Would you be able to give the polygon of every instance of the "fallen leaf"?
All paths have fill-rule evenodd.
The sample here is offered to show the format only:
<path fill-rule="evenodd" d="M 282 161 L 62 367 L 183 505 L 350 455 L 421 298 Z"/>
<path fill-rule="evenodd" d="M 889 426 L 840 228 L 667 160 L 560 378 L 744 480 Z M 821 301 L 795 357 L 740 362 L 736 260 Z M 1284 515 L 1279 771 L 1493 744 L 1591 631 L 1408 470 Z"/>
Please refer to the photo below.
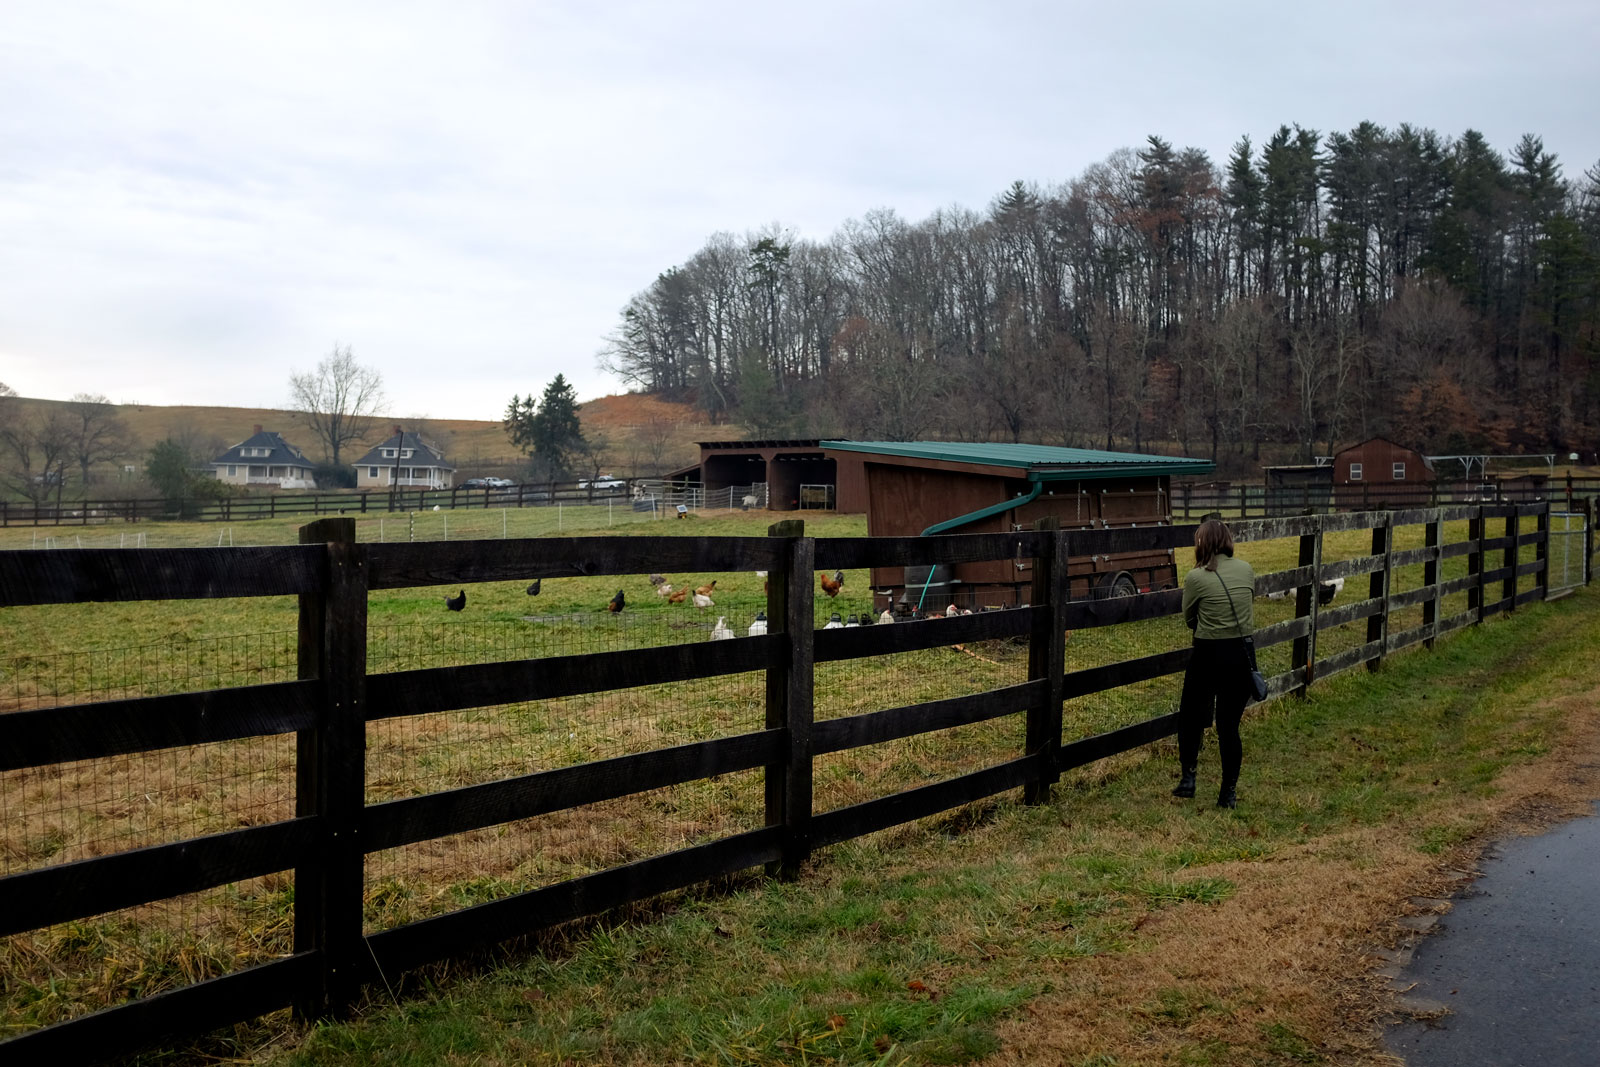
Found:
<path fill-rule="evenodd" d="M 836 1030 L 842 1029 L 846 1024 L 846 1020 L 844 1016 L 838 1014 L 834 1014 L 829 1017 L 828 1022 L 831 1029 Z"/>
<path fill-rule="evenodd" d="M 919 980 L 912 980 L 907 983 L 906 988 L 914 992 L 927 992 L 927 987 Z"/>
<path fill-rule="evenodd" d="M 880 1053 L 886 1053 L 890 1048 L 892 1044 L 889 1038 L 885 1035 L 881 1035 L 874 1039 L 873 1046 L 876 1051 Z"/>
<path fill-rule="evenodd" d="M 532 1003 L 546 999 L 546 995 L 541 989 L 530 989 L 524 991 L 522 996 L 525 1001 Z"/>

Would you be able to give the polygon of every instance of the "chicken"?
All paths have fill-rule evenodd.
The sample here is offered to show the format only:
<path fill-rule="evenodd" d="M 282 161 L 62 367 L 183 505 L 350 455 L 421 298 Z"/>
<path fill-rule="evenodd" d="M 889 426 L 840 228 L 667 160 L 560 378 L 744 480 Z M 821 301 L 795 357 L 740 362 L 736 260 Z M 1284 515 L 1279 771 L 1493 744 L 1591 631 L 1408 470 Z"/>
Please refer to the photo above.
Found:
<path fill-rule="evenodd" d="M 960 613 L 958 608 L 952 603 L 947 608 L 943 614 L 947 617 L 955 617 Z"/>
<path fill-rule="evenodd" d="M 829 576 L 825 572 L 819 575 L 822 590 L 828 597 L 833 598 L 837 596 L 841 590 L 844 579 L 842 570 L 836 570 L 833 576 Z"/>
<path fill-rule="evenodd" d="M 715 602 L 709 595 L 703 594 L 697 591 L 693 596 L 692 601 L 695 607 L 703 610 L 708 608 L 714 606 Z"/>
<path fill-rule="evenodd" d="M 718 620 L 711 633 L 710 639 L 714 641 L 733 639 L 735 635 L 731 629 L 726 625 L 726 616 L 719 616 Z"/>
<path fill-rule="evenodd" d="M 824 630 L 843 628 L 843 622 L 839 613 L 835 612 L 831 614 L 829 622 L 823 628 Z"/>
<path fill-rule="evenodd" d="M 528 596 L 537 596 L 541 593 L 542 579 L 536 579 L 525 589 Z"/>
<path fill-rule="evenodd" d="M 893 623 L 894 619 L 892 612 L 888 609 L 885 609 L 879 617 L 877 622 L 880 624 L 886 624 Z"/>
<path fill-rule="evenodd" d="M 661 597 L 669 599 L 674 587 L 669 583 L 663 583 L 655 587 L 656 594 Z"/>
<path fill-rule="evenodd" d="M 624 609 L 625 605 L 625 595 L 623 590 L 619 589 L 615 595 L 608 603 L 606 611 L 615 614 L 621 613 Z"/>
<path fill-rule="evenodd" d="M 662 574 L 654 573 L 648 576 L 652 585 L 660 586 L 666 582 L 665 578 Z"/>
<path fill-rule="evenodd" d="M 764 612 L 759 612 L 748 628 L 748 636 L 754 637 L 768 634 L 768 622 L 767 617 Z"/>
<path fill-rule="evenodd" d="M 695 591 L 697 595 L 702 596 L 709 597 L 716 588 L 717 580 L 713 579 L 712 581 L 704 585 L 697 587 Z"/>
<path fill-rule="evenodd" d="M 667 599 L 669 603 L 678 604 L 682 604 L 689 594 L 689 589 L 683 589 L 668 595 Z"/>
<path fill-rule="evenodd" d="M 463 610 L 466 604 L 466 595 L 464 589 L 459 591 L 455 598 L 447 597 L 444 602 L 446 607 L 452 611 L 459 612 Z"/>

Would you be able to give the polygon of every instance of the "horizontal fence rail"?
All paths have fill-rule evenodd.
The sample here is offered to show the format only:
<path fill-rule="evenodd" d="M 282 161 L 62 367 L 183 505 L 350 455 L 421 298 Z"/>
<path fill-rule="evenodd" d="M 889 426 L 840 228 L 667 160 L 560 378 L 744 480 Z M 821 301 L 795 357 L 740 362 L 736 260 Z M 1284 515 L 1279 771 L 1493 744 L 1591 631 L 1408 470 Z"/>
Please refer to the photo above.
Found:
<path fill-rule="evenodd" d="M 792 876 L 812 850 L 1019 788 L 1027 802 L 1041 802 L 1063 772 L 1172 736 L 1178 723 L 1171 712 L 1076 739 L 1064 737 L 1064 702 L 1182 674 L 1191 656 L 1185 646 L 1095 667 L 1067 669 L 1063 653 L 1073 631 L 1172 617 L 1182 609 L 1179 589 L 1101 600 L 1070 600 L 1067 562 L 1086 555 L 1192 547 L 1194 525 L 1062 532 L 1049 520 L 1026 532 L 917 538 L 806 538 L 798 521 L 775 524 L 769 537 L 544 538 L 485 543 L 355 544 L 353 519 L 325 518 L 304 528 L 300 546 L 258 549 L 0 552 L 0 608 L 85 602 L 299 595 L 298 680 L 0 713 L 0 774 L 234 740 L 295 734 L 296 795 L 293 815 L 216 834 L 96 855 L 0 877 L 0 935 L 20 933 L 277 872 L 294 872 L 294 950 L 285 957 L 14 1036 L 0 1044 L 0 1058 L 114 1056 L 293 1005 L 303 1017 L 347 1013 L 363 983 L 555 924 L 756 867 Z M 1555 513 L 1549 504 L 1498 503 L 1243 519 L 1232 524 L 1238 541 L 1295 540 L 1297 565 L 1256 578 L 1256 596 L 1293 599 L 1293 615 L 1256 629 L 1262 652 L 1288 646 L 1287 669 L 1268 679 L 1271 695 L 1302 693 L 1316 681 L 1363 665 L 1374 670 L 1386 655 L 1588 582 L 1593 554 L 1593 506 Z M 768 633 L 707 642 L 368 672 L 367 597 L 378 589 L 656 572 L 765 574 Z M 764 779 L 763 825 L 372 933 L 362 930 L 363 864 L 368 855 L 675 786 L 743 773 Z M 367 728 L 427 715 L 749 674 L 765 677 L 764 721 L 726 734 L 387 799 L 366 796 Z M 815 629 L 816 571 L 1027 559 L 1032 575 L 1023 607 L 883 625 Z M 1027 678 L 974 693 L 818 718 L 816 667 L 942 648 L 969 650 L 986 642 L 1027 643 Z M 1022 747 L 993 765 L 816 813 L 813 760 L 932 732 L 969 728 L 1020 715 Z M 1347 559 L 1324 559 L 1326 536 L 1355 531 L 1371 548 Z M 1394 531 L 1420 526 L 1424 545 L 1396 549 Z M 1319 649 L 1341 627 L 1354 627 L 1356 643 Z M 1421 610 L 1421 624 L 1392 629 L 1397 612 Z M 1465 574 L 1444 578 L 1442 564 L 1464 557 Z M 1466 539 L 1446 541 L 1446 525 L 1466 522 Z M 1466 596 L 1466 608 L 1446 615 L 1446 599 Z"/>

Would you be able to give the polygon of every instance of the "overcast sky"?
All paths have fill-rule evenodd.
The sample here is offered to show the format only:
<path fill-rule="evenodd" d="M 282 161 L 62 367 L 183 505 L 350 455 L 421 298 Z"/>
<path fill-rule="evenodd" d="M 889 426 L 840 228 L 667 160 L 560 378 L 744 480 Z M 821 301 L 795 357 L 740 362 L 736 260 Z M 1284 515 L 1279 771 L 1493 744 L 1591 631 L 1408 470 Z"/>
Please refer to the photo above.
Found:
<path fill-rule="evenodd" d="M 472 3 L 106 3 L 6 0 L 0 6 L 0 378 L 23 395 L 61 399 L 85 390 L 125 403 L 285 406 L 289 372 L 309 369 L 338 342 L 383 372 L 392 415 L 498 419 L 512 393 L 536 392 L 561 371 L 586 399 L 622 388 L 596 369 L 596 356 L 627 298 L 721 230 L 743 233 L 776 222 L 807 238 L 825 239 L 845 220 L 884 206 L 913 221 L 952 203 L 980 209 L 1014 179 L 1053 185 L 1152 133 L 1222 158 L 1243 133 L 1258 143 L 1284 122 L 1327 130 L 1406 121 L 1452 136 L 1476 127 L 1503 153 L 1525 132 L 1540 134 L 1573 179 L 1600 160 L 1600 4 L 1575 0 L 1291 3 L 826 3 Z"/>

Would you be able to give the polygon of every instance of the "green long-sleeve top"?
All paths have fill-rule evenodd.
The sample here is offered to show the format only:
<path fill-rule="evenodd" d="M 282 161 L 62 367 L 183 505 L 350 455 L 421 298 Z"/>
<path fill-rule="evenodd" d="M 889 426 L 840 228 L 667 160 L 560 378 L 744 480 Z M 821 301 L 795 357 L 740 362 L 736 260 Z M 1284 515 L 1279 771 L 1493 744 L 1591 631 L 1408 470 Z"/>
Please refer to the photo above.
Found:
<path fill-rule="evenodd" d="M 1215 572 L 1196 567 L 1185 576 L 1182 603 L 1185 622 L 1199 639 L 1218 639 L 1242 637 L 1253 634 L 1253 570 L 1247 562 L 1219 554 Z"/>

